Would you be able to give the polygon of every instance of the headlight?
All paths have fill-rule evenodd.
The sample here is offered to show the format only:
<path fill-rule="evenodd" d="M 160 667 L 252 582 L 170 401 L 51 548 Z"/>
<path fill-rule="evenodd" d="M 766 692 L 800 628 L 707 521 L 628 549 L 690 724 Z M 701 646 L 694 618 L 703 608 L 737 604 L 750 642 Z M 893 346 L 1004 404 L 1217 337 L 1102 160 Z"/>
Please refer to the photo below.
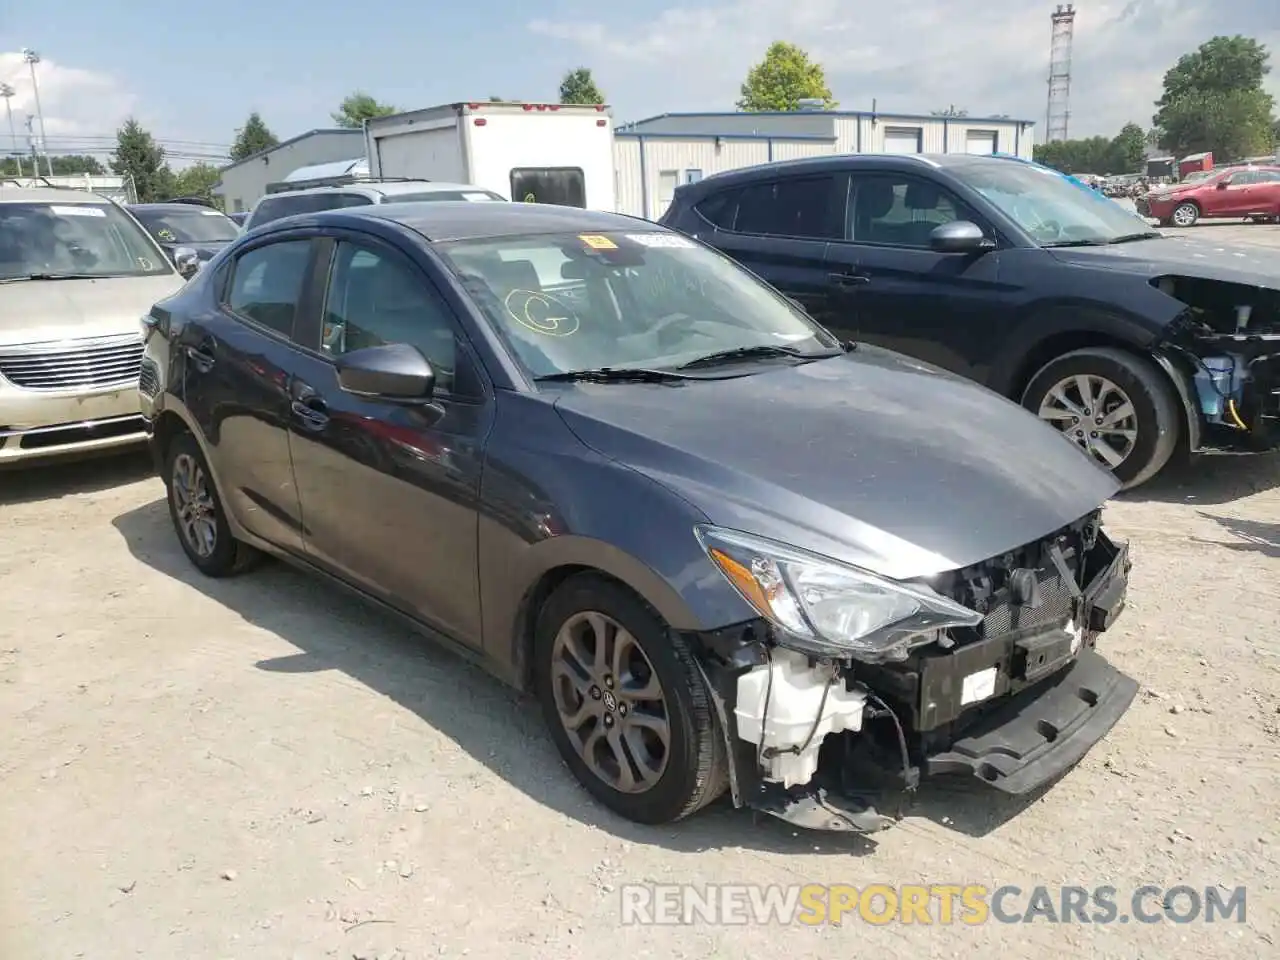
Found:
<path fill-rule="evenodd" d="M 892 581 L 824 557 L 741 532 L 700 525 L 694 530 L 709 558 L 750 605 L 786 634 L 778 640 L 782 645 L 819 656 L 885 660 L 902 659 L 911 647 L 933 641 L 941 629 L 980 624 L 982 615 L 944 597 L 924 585 Z"/>

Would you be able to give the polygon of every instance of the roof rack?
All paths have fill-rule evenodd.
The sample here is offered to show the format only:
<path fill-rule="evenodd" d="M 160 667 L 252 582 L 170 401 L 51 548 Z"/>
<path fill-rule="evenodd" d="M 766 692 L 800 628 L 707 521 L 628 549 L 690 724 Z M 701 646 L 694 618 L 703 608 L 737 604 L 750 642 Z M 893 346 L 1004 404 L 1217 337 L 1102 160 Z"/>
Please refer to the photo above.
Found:
<path fill-rule="evenodd" d="M 21 176 L 8 176 L 0 178 L 0 183 L 11 184 L 19 188 L 31 188 L 38 185 L 34 182 L 39 181 L 39 185 L 49 189 L 83 191 L 82 188 L 73 187 L 65 184 L 53 184 L 45 175 Z"/>
<path fill-rule="evenodd" d="M 279 181 L 267 184 L 265 192 L 270 195 L 324 187 L 334 187 L 376 185 L 386 183 L 413 182 L 431 182 L 429 178 L 423 177 L 372 177 L 364 175 L 348 175 L 344 176 L 295 181 Z"/>

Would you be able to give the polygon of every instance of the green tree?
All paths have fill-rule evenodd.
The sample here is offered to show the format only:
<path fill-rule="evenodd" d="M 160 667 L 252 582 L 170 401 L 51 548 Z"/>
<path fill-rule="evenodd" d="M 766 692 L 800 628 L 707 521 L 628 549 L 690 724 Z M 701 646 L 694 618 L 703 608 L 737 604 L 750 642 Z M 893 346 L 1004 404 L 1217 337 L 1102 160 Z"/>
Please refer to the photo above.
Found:
<path fill-rule="evenodd" d="M 798 110 L 800 99 L 822 99 L 826 109 L 833 109 L 837 105 L 827 84 L 822 66 L 811 61 L 807 53 L 796 45 L 783 41 L 775 41 L 767 50 L 763 60 L 751 68 L 741 88 L 741 99 L 736 103 L 739 110 L 751 112 Z"/>
<path fill-rule="evenodd" d="M 365 120 L 397 113 L 399 108 L 381 103 L 364 91 L 356 90 L 345 98 L 337 111 L 330 115 L 337 126 L 350 129 L 362 128 Z"/>
<path fill-rule="evenodd" d="M 172 186 L 173 196 L 190 197 L 199 197 L 212 201 L 216 201 L 211 188 L 221 179 L 217 166 L 201 161 L 192 164 L 174 173 Z"/>
<path fill-rule="evenodd" d="M 1112 142 L 1111 160 L 1113 173 L 1136 173 L 1142 170 L 1146 155 L 1147 133 L 1136 123 L 1127 123 Z"/>
<path fill-rule="evenodd" d="M 1270 70 L 1268 49 L 1255 39 L 1238 35 L 1213 37 L 1194 52 L 1185 55 L 1165 74 L 1162 98 L 1157 101 L 1153 123 L 1160 131 L 1160 146 L 1178 156 L 1212 150 L 1217 160 L 1232 160 L 1269 151 L 1273 143 L 1273 99 L 1262 86 Z"/>
<path fill-rule="evenodd" d="M 110 165 L 115 174 L 132 179 L 138 202 L 152 202 L 172 196 L 173 175 L 165 160 L 164 150 L 155 141 L 150 133 L 131 116 L 117 132 L 117 147 L 112 157 Z"/>
<path fill-rule="evenodd" d="M 103 165 L 96 157 L 89 155 L 62 155 L 49 158 L 55 176 L 60 176 L 82 174 L 103 175 L 107 172 Z M 13 176 L 17 174 L 17 166 L 13 158 L 4 158 L 0 163 L 0 175 Z M 32 165 L 29 156 L 23 156 L 22 161 L 24 174 L 30 176 Z M 40 164 L 41 173 L 46 174 L 48 169 L 42 156 Z"/>
<path fill-rule="evenodd" d="M 586 67 L 579 67 L 566 73 L 560 84 L 559 91 L 559 102 L 563 104 L 586 105 L 601 105 L 605 103 L 604 95 L 597 85 L 590 69 Z"/>
<path fill-rule="evenodd" d="M 231 160 L 237 162 L 278 145 L 280 139 L 267 127 L 258 111 L 250 113 L 243 127 L 238 129 L 230 153 Z"/>

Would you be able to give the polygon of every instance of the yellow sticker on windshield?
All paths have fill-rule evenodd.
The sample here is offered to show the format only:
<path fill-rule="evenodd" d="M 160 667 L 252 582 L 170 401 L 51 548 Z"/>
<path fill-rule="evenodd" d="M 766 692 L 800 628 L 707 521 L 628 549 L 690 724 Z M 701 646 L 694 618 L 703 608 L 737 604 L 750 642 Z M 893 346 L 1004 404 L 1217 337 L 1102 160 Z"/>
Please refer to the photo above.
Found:
<path fill-rule="evenodd" d="M 612 240 L 605 236 L 601 235 L 580 235 L 579 238 L 585 245 L 593 249 L 600 250 L 616 250 L 617 246 Z"/>

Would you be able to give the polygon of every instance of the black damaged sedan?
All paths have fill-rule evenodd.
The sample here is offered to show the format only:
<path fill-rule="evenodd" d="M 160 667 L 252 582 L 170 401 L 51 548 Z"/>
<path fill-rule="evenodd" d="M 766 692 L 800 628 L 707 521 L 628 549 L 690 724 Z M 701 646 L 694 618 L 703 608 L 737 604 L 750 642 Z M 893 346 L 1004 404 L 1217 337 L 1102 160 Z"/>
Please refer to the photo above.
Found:
<path fill-rule="evenodd" d="M 874 831 L 923 776 L 964 773 L 1010 794 L 1030 791 L 1068 770 L 1127 710 L 1137 687 L 1095 650 L 1124 605 L 1129 557 L 1101 528 L 1101 506 L 1118 484 L 1033 415 L 981 386 L 888 351 L 839 341 L 785 298 L 712 249 L 648 222 L 557 206 L 397 203 L 283 219 L 230 244 L 181 291 L 150 311 L 139 390 L 178 539 L 195 567 L 215 578 L 242 571 L 262 552 L 290 562 L 403 616 L 519 688 L 535 691 L 564 761 L 592 794 L 622 816 L 650 824 L 681 819 L 722 795 L 809 828 Z"/>

